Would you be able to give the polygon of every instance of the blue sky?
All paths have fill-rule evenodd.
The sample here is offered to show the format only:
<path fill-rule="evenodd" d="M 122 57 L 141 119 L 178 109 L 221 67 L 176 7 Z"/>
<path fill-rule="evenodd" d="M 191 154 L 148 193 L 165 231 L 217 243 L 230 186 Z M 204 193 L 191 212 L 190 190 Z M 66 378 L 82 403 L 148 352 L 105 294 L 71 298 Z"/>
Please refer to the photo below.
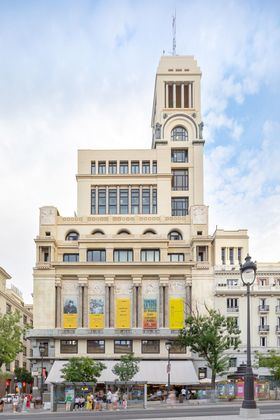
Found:
<path fill-rule="evenodd" d="M 210 232 L 217 227 L 231 229 L 248 228 L 250 236 L 250 253 L 259 261 L 279 261 L 280 230 L 280 172 L 279 168 L 280 148 L 280 114 L 278 100 L 280 82 L 280 1 L 206 1 L 129 1 L 89 0 L 7 1 L 1 0 L 0 5 L 0 172 L 1 185 L 0 206 L 2 240 L 0 247 L 0 263 L 13 277 L 13 282 L 29 296 L 32 289 L 32 269 L 35 259 L 35 248 L 33 240 L 38 231 L 38 207 L 51 204 L 57 206 L 61 214 L 72 216 L 76 208 L 76 184 L 75 180 L 77 148 L 148 148 L 151 144 L 150 122 L 155 72 L 162 51 L 170 52 L 172 47 L 171 19 L 176 7 L 177 17 L 177 53 L 195 55 L 202 70 L 202 103 L 205 126 L 205 201 L 210 207 Z"/>

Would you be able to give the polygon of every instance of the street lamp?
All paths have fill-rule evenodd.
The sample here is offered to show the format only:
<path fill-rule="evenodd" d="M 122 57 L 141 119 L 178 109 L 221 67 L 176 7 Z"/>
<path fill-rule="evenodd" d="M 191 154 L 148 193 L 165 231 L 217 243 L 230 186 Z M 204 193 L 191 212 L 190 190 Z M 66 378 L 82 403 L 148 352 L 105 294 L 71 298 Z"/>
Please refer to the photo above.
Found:
<path fill-rule="evenodd" d="M 256 402 L 254 398 L 254 377 L 251 362 L 251 348 L 250 325 L 250 288 L 253 284 L 255 280 L 256 276 L 257 265 L 252 261 L 248 253 L 244 264 L 240 264 L 240 269 L 242 282 L 245 287 L 246 285 L 247 307 L 247 361 L 245 373 L 244 378 L 244 399 L 240 410 L 240 414 L 244 417 L 252 417 L 254 412 L 254 417 L 258 416 L 259 412 L 257 408 Z"/>
<path fill-rule="evenodd" d="M 166 341 L 165 346 L 168 352 L 168 360 L 167 369 L 168 379 L 167 394 L 167 398 L 169 398 L 170 390 L 170 375 L 171 371 L 170 356 L 170 351 L 172 344 L 172 342 L 170 341 Z"/>
<path fill-rule="evenodd" d="M 43 404 L 43 358 L 45 351 L 45 345 L 42 343 L 40 343 L 39 348 L 39 350 L 41 358 L 41 381 L 40 386 L 41 400 L 41 404 Z"/>

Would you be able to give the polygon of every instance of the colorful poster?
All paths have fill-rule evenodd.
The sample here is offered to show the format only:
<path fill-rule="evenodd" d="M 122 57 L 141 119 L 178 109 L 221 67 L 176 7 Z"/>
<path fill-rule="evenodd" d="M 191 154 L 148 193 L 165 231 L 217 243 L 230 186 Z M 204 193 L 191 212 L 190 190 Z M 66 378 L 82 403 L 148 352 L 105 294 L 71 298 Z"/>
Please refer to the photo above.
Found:
<path fill-rule="evenodd" d="M 130 316 L 130 299 L 128 298 L 117 298 L 116 301 L 116 328 L 121 329 L 128 329 L 131 327 Z"/>
<path fill-rule="evenodd" d="M 156 329 L 157 327 L 157 300 L 155 299 L 144 299 L 144 303 L 143 322 L 143 328 L 146 329 Z"/>
<path fill-rule="evenodd" d="M 104 300 L 101 298 L 91 298 L 89 301 L 89 328 L 92 329 L 103 329 L 104 327 L 105 316 L 104 313 Z"/>
<path fill-rule="evenodd" d="M 78 324 L 77 303 L 77 299 L 75 298 L 65 298 L 64 300 L 63 313 L 63 327 L 67 329 L 73 329 L 77 328 Z"/>
<path fill-rule="evenodd" d="M 184 299 L 182 298 L 170 298 L 169 303 L 169 325 L 171 330 L 178 330 L 183 328 L 184 326 Z"/>

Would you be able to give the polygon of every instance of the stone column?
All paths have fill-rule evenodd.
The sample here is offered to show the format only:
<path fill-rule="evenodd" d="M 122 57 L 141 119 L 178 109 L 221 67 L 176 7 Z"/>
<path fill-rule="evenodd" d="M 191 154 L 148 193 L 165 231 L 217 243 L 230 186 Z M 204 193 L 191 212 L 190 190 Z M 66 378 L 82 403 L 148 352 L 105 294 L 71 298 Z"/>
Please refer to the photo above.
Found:
<path fill-rule="evenodd" d="M 162 328 L 164 323 L 163 308 L 163 287 L 161 284 L 159 287 L 159 328 Z"/>
<path fill-rule="evenodd" d="M 105 285 L 105 328 L 109 328 L 110 321 L 109 316 L 110 313 L 109 308 L 110 296 L 109 298 L 110 290 L 110 286 L 106 284 Z"/>
<path fill-rule="evenodd" d="M 185 313 L 186 315 L 190 315 L 192 310 L 192 295 L 191 297 L 192 290 L 192 286 L 191 279 L 187 279 L 186 282 L 186 288 L 185 305 Z"/>
<path fill-rule="evenodd" d="M 160 285 L 160 303 L 159 320 L 160 320 L 159 324 L 161 328 L 167 328 L 168 326 L 169 305 L 168 292 L 168 287 L 169 277 L 165 276 L 160 278 L 160 282 L 159 287 Z"/>
<path fill-rule="evenodd" d="M 133 313 L 132 327 L 135 328 L 140 328 L 141 326 L 141 279 L 140 277 L 138 278 L 133 278 L 133 300 L 132 298 L 133 304 L 133 309 L 132 313 Z"/>
<path fill-rule="evenodd" d="M 105 280 L 105 327 L 108 328 L 113 328 L 114 326 L 114 316 L 115 318 L 114 311 L 114 277 L 106 277 Z"/>
<path fill-rule="evenodd" d="M 87 277 L 81 277 L 83 278 L 79 278 L 78 285 L 78 295 L 79 299 L 78 304 L 78 327 L 81 328 L 85 327 L 85 324 L 88 325 L 88 315 L 87 317 L 88 311 L 88 305 L 87 298 L 88 294 L 87 291 L 88 285 L 88 281 Z"/>
<path fill-rule="evenodd" d="M 61 278 L 57 278 L 55 284 L 55 289 L 56 293 L 55 294 L 55 301 L 56 299 L 55 306 L 55 311 L 56 309 L 55 318 L 55 327 L 57 328 L 61 328 Z"/>
<path fill-rule="evenodd" d="M 165 328 L 169 328 L 169 289 L 168 285 L 165 285 L 165 309 L 164 307 L 165 315 Z"/>

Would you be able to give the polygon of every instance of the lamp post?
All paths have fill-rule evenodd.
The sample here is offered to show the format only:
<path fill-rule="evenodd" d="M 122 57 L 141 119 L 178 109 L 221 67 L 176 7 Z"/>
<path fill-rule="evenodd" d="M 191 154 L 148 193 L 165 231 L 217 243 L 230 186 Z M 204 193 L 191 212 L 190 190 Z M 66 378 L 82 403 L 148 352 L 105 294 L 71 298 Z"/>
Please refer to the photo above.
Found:
<path fill-rule="evenodd" d="M 170 353 L 171 345 L 172 345 L 171 341 L 167 341 L 165 344 L 166 349 L 167 349 L 168 354 L 168 358 L 167 371 L 168 377 L 167 394 L 167 398 L 169 398 L 170 390 L 170 376 L 171 370 L 170 357 Z"/>
<path fill-rule="evenodd" d="M 41 404 L 43 404 L 43 358 L 45 351 L 45 347 L 43 343 L 40 343 L 39 348 L 39 350 L 41 358 L 41 379 L 40 388 L 41 400 Z"/>
<path fill-rule="evenodd" d="M 246 285 L 247 307 L 247 360 L 246 369 L 244 377 L 244 399 L 240 410 L 240 414 L 244 417 L 251 417 L 254 413 L 254 417 L 257 417 L 259 413 L 254 396 L 254 377 L 251 362 L 251 348 L 250 325 L 250 288 L 253 284 L 255 280 L 256 276 L 257 265 L 253 262 L 248 254 L 243 265 L 240 263 L 240 269 L 242 282 L 245 287 Z"/>

